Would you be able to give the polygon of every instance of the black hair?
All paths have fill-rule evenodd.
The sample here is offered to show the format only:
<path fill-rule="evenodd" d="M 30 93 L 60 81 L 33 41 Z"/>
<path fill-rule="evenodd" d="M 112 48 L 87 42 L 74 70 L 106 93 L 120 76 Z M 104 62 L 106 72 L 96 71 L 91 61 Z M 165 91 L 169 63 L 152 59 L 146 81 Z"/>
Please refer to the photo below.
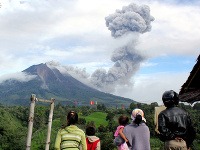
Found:
<path fill-rule="evenodd" d="M 78 114 L 74 111 L 70 111 L 67 116 L 67 123 L 68 121 L 67 125 L 70 126 L 68 125 L 73 125 L 77 123 L 78 121 Z"/>
<path fill-rule="evenodd" d="M 139 123 L 140 124 L 142 120 L 142 116 L 139 114 L 137 114 L 135 118 L 134 123 L 138 125 L 139 127 Z"/>
<path fill-rule="evenodd" d="M 118 122 L 119 124 L 124 126 L 127 125 L 128 121 L 129 123 L 129 118 L 126 116 L 123 115 L 118 118 Z"/>
<path fill-rule="evenodd" d="M 86 129 L 86 135 L 90 136 L 94 136 L 96 131 L 94 127 L 92 126 L 88 126 Z"/>

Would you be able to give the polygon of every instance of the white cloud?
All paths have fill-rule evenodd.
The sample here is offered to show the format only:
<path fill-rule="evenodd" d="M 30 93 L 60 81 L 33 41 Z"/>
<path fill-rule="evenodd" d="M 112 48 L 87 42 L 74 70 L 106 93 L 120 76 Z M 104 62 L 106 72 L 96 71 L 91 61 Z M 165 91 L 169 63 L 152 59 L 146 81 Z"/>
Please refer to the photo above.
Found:
<path fill-rule="evenodd" d="M 167 90 L 173 90 L 179 93 L 181 87 L 186 80 L 189 75 L 189 73 L 182 72 L 178 73 L 174 73 L 162 72 L 163 73 L 145 74 L 140 74 L 135 76 L 133 85 L 132 87 L 126 86 L 128 87 L 118 87 L 118 91 L 115 94 L 130 98 L 136 101 L 151 104 L 149 103 L 156 102 L 161 105 L 162 105 L 162 94 Z"/>
<path fill-rule="evenodd" d="M 200 7 L 195 5 L 175 5 L 163 3 L 154 3 L 150 5 L 152 14 L 155 18 L 155 20 L 152 24 L 152 31 L 149 33 L 142 36 L 141 35 L 140 44 L 137 49 L 142 49 L 147 53 L 152 56 L 158 56 L 163 54 L 167 54 L 167 55 L 171 54 L 188 55 L 198 55 L 199 53 L 200 43 L 198 42 L 200 39 L 200 20 L 199 22 L 200 14 Z"/>
<path fill-rule="evenodd" d="M 22 82 L 27 82 L 35 78 L 37 76 L 33 75 L 29 75 L 23 72 L 21 72 L 17 73 L 7 74 L 0 77 L 0 83 L 4 82 L 6 80 L 11 80 L 9 79 L 16 80 Z"/>

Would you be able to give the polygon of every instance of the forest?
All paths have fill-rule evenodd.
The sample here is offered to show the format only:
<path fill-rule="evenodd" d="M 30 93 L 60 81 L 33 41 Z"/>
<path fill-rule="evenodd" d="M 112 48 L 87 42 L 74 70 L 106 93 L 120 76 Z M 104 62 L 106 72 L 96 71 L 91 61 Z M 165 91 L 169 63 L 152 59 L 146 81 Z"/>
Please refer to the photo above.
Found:
<path fill-rule="evenodd" d="M 132 102 L 128 108 L 121 108 L 111 107 L 107 108 L 104 104 L 93 105 L 87 106 L 76 106 L 70 105 L 64 106 L 60 104 L 57 104 L 54 109 L 52 125 L 51 134 L 50 150 L 54 150 L 54 144 L 56 135 L 58 130 L 64 125 L 66 125 L 66 115 L 71 109 L 77 112 L 79 116 L 78 126 L 85 131 L 86 126 L 90 125 L 95 126 L 96 130 L 96 136 L 100 137 L 101 143 L 101 150 L 116 150 L 116 147 L 113 143 L 113 135 L 115 130 L 118 125 L 117 119 L 121 115 L 127 115 L 130 119 L 130 114 L 134 108 L 139 108 L 144 111 L 148 126 L 150 130 L 151 137 L 150 141 L 152 150 L 162 150 L 163 143 L 158 138 L 155 132 L 154 115 L 155 107 L 159 105 L 155 102 L 150 104 L 133 103 Z M 21 106 L 8 106 L 0 105 L 0 150 L 22 150 L 26 148 L 26 143 L 28 128 L 29 107 Z M 33 131 L 31 143 L 31 150 L 40 150 L 45 149 L 45 145 L 47 133 L 47 128 L 49 113 L 49 105 L 36 104 L 34 114 Z M 188 104 L 180 103 L 179 106 L 187 111 L 190 115 L 197 134 L 194 142 L 193 143 L 192 150 L 200 150 L 200 126 L 199 122 L 200 118 L 199 114 L 200 108 L 200 104 L 196 102 L 193 106 Z"/>

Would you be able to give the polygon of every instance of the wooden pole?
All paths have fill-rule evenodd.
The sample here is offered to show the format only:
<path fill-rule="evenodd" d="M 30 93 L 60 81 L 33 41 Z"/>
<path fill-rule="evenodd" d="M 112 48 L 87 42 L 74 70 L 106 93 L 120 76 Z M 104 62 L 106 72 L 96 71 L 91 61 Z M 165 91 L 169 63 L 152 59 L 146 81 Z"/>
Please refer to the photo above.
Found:
<path fill-rule="evenodd" d="M 31 146 L 32 131 L 33 127 L 34 112 L 36 97 L 36 95 L 34 94 L 32 94 L 30 99 L 31 99 L 30 109 L 28 123 L 29 121 L 28 128 L 27 141 L 26 146 L 26 150 L 30 150 Z"/>
<path fill-rule="evenodd" d="M 53 112 L 54 108 L 54 99 L 51 99 L 50 112 L 49 113 L 48 124 L 48 128 L 46 141 L 46 145 L 45 150 L 49 150 L 50 142 L 51 129 L 52 125 Z"/>

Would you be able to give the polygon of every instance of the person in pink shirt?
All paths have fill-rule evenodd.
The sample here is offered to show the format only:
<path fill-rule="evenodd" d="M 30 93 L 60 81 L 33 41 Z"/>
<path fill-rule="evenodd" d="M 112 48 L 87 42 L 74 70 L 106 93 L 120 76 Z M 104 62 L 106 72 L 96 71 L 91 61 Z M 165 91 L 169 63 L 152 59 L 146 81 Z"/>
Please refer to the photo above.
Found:
<path fill-rule="evenodd" d="M 116 130 L 114 134 L 115 139 L 117 136 L 120 136 L 122 141 L 123 141 L 123 143 L 119 145 L 117 144 L 118 145 L 117 148 L 119 150 L 129 150 L 127 143 L 128 143 L 128 140 L 123 133 L 124 128 L 129 122 L 129 118 L 127 116 L 123 116 L 123 115 L 119 117 L 118 120 L 119 125 Z"/>

